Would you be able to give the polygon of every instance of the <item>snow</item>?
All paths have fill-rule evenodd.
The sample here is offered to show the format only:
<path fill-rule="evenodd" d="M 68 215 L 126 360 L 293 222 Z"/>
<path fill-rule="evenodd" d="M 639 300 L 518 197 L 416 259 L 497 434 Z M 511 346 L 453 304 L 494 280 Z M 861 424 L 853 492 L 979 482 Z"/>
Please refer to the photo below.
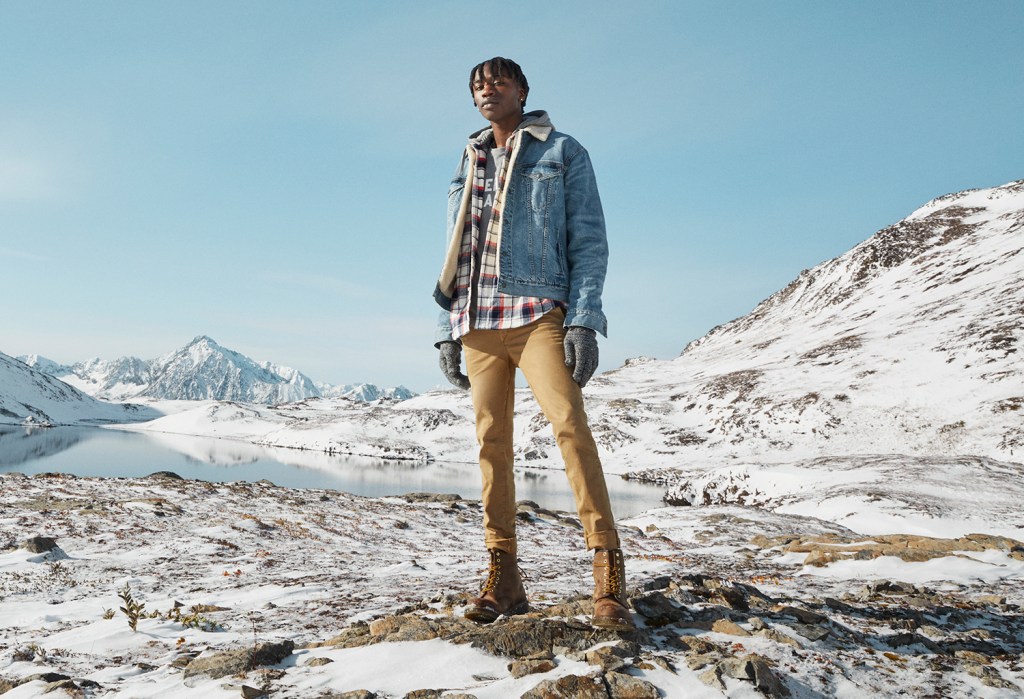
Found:
<path fill-rule="evenodd" d="M 619 522 L 632 580 L 643 586 L 664 577 L 716 576 L 819 611 L 865 599 L 865 584 L 898 581 L 945 601 L 892 617 L 882 602 L 858 615 L 832 610 L 831 632 L 850 631 L 849 643 L 800 640 L 797 627 L 777 626 L 801 644 L 800 650 L 762 637 L 737 637 L 693 629 L 705 638 L 765 654 L 808 696 L 933 695 L 1020 697 L 1024 562 L 1018 550 L 957 551 L 915 563 L 888 555 L 807 566 L 808 555 L 754 542 L 773 538 L 829 536 L 859 545 L 894 533 L 953 539 L 976 533 L 1023 539 L 1024 370 L 1020 362 L 1024 301 L 1024 181 L 939 197 L 841 256 L 806 271 L 747 315 L 714 329 L 670 361 L 639 359 L 594 378 L 586 392 L 587 407 L 607 472 L 663 484 L 671 501 L 693 506 L 657 508 Z M 595 671 L 581 659 L 560 656 L 550 672 L 513 679 L 503 659 L 442 639 L 354 647 L 317 646 L 350 625 L 413 608 L 426 615 L 454 615 L 484 567 L 478 502 L 413 502 L 259 484 L 0 476 L 0 678 L 24 677 L 52 668 L 95 680 L 117 697 L 238 696 L 242 678 L 184 678 L 171 661 L 185 653 L 242 647 L 259 639 L 292 639 L 300 646 L 271 679 L 281 698 L 366 688 L 392 696 L 438 686 L 486 697 L 517 696 L 544 679 Z M 398 402 L 298 395 L 314 385 L 294 369 L 256 362 L 202 337 L 157 361 L 164 372 L 144 384 L 187 401 L 155 400 L 131 408 L 100 401 L 0 353 L 0 421 L 105 422 L 172 441 L 175 435 L 199 435 L 274 447 L 417 461 L 474 461 L 475 437 L 468 393 L 439 390 Z M 571 519 L 526 518 L 520 524 L 521 567 L 532 573 L 531 602 L 543 607 L 588 590 L 587 556 Z M 523 465 L 557 469 L 561 463 L 549 427 L 526 389 L 516 394 L 516 457 Z M 656 684 L 666 696 L 758 696 L 750 683 L 726 678 L 724 693 L 703 683 L 671 643 L 663 649 L 677 669 L 630 670 Z M 884 651 L 886 639 L 909 629 L 923 638 L 929 625 L 947 634 L 950 647 L 1010 649 L 980 669 L 935 655 L 917 639 L 910 650 Z M 143 618 L 134 634 L 116 610 L 125 584 L 161 618 Z M 174 603 L 227 607 L 207 614 L 217 627 L 190 628 L 166 616 Z M 120 393 L 142 384 L 96 359 L 89 382 Z M 32 554 L 18 544 L 32 534 L 56 536 L 64 554 Z M 38 696 L 45 685 L 37 680 L 7 691 L 5 698 Z M 212 400 L 211 386 L 227 381 L 238 400 Z M 1006 599 L 992 611 L 971 602 L 983 595 Z M 34 366 L 52 372 L 68 369 L 34 356 Z"/>

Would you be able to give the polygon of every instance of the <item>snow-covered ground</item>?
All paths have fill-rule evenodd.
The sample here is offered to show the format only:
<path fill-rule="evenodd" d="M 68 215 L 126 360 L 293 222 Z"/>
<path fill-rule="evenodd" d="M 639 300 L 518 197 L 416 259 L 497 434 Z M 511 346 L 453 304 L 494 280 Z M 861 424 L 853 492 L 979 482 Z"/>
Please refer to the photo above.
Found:
<path fill-rule="evenodd" d="M 8 474 L 0 477 L 0 685 L 38 677 L 9 690 L 4 698 L 38 697 L 56 681 L 84 696 L 153 697 L 238 697 L 241 685 L 269 688 L 275 697 L 325 697 L 362 689 L 393 698 L 421 689 L 443 689 L 478 697 L 518 697 L 539 684 L 572 675 L 603 678 L 606 687 L 621 674 L 649 683 L 668 697 L 760 696 L 752 681 L 728 675 L 738 663 L 761 658 L 776 682 L 794 697 L 929 696 L 1012 697 L 1024 690 L 1023 544 L 992 537 L 956 538 L 941 518 L 928 527 L 911 510 L 902 525 L 898 511 L 888 513 L 886 535 L 904 531 L 935 538 L 912 537 L 904 548 L 871 554 L 884 536 L 866 536 L 828 520 L 844 508 L 834 503 L 812 516 L 734 505 L 662 508 L 620 523 L 640 630 L 620 637 L 586 631 L 586 606 L 572 600 L 590 591 L 589 563 L 575 518 L 523 506 L 519 527 L 521 563 L 536 613 L 522 623 L 511 620 L 481 630 L 458 616 L 481 579 L 485 563 L 478 502 L 433 496 L 369 499 L 332 491 L 283 489 L 269 484 L 220 484 L 169 479 L 96 479 Z M 214 678 L 187 663 L 223 651 L 288 640 L 296 646 L 268 666 Z M 537 653 L 532 644 L 557 631 L 549 667 L 517 678 L 508 664 Z M 118 594 L 126 588 L 145 608 L 133 632 Z M 31 536 L 53 537 L 60 549 L 34 554 L 21 544 Z M 975 470 L 959 474 L 962 490 L 987 490 L 986 477 Z M 821 548 L 849 553 L 824 566 L 805 564 Z M 963 504 L 981 522 L 1003 518 L 978 502 Z M 614 644 L 624 659 L 611 667 L 596 649 Z M 532 624 L 523 640 L 512 642 L 518 623 Z M 885 491 L 885 482 L 865 484 L 866 492 Z"/>

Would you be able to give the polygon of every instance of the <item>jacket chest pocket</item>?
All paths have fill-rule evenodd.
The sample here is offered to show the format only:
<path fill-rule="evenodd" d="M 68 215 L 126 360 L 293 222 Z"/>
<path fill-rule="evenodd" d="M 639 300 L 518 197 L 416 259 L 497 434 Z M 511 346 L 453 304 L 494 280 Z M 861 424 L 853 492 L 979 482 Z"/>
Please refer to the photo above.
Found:
<path fill-rule="evenodd" d="M 520 168 L 520 175 L 524 178 L 522 183 L 529 192 L 529 201 L 531 210 L 535 213 L 547 214 L 552 202 L 560 193 L 562 181 L 563 166 L 559 163 L 551 161 L 542 161 L 532 165 L 525 165 Z"/>

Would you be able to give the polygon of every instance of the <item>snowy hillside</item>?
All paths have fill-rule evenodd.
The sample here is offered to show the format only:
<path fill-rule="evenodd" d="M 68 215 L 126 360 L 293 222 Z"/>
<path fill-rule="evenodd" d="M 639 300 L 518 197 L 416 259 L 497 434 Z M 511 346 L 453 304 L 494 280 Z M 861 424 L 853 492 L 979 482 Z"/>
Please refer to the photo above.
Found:
<path fill-rule="evenodd" d="M 97 400 L 68 385 L 5 354 L 0 353 L 0 424 L 89 424 L 131 422 L 153 419 L 158 414 L 154 411 L 134 405 L 116 405 Z"/>
<path fill-rule="evenodd" d="M 831 456 L 902 454 L 921 456 L 970 455 L 1009 462 L 1021 461 L 1024 450 L 1024 371 L 1018 354 L 1024 321 L 1024 185 L 1023 180 L 992 189 L 961 192 L 936 199 L 843 255 L 802 273 L 792 283 L 757 306 L 750 314 L 714 329 L 671 361 L 638 359 L 595 378 L 585 391 L 591 421 L 609 472 L 657 475 L 659 469 L 696 470 L 742 462 L 781 463 Z M 288 410 L 250 409 L 242 421 L 207 406 L 155 422 L 149 428 L 204 434 L 227 434 L 264 443 L 379 455 L 383 439 L 395 446 L 391 456 L 466 461 L 476 458 L 469 394 L 444 390 L 373 410 L 307 405 Z M 517 392 L 517 457 L 523 465 L 561 467 L 550 428 L 526 389 Z"/>
<path fill-rule="evenodd" d="M 95 358 L 67 366 L 37 355 L 18 357 L 26 364 L 57 378 L 92 396 L 113 401 L 147 398 L 166 400 L 226 400 L 276 404 L 318 397 L 344 397 L 367 401 L 383 398 L 405 399 L 414 395 L 402 387 L 385 389 L 369 384 L 338 386 L 316 383 L 297 370 L 267 362 L 260 363 L 242 354 L 223 347 L 207 336 L 199 336 L 183 348 L 153 360 L 125 357 L 110 361 Z"/>
<path fill-rule="evenodd" d="M 1024 328 L 1024 180 L 993 189 L 967 191 L 934 199 L 900 222 L 881 231 L 847 253 L 805 272 L 746 316 L 719 327 L 691 344 L 673 361 L 643 363 L 607 373 L 595 382 L 595 393 L 603 399 L 596 420 L 607 425 L 605 443 L 620 440 L 634 465 L 641 464 L 642 452 L 627 447 L 633 438 L 645 451 L 685 462 L 709 454 L 782 461 L 828 454 L 899 453 L 925 455 L 971 454 L 1018 461 L 1024 456 L 1024 365 L 1019 354 Z"/>

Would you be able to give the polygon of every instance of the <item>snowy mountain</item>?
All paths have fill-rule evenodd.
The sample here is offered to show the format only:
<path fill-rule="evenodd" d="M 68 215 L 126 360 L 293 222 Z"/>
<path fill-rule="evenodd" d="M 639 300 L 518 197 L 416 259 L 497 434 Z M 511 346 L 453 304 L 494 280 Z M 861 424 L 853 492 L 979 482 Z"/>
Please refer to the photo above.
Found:
<path fill-rule="evenodd" d="M 131 422 L 154 419 L 158 415 L 154 410 L 133 405 L 117 405 L 100 401 L 57 379 L 5 354 L 0 353 L 0 423 L 9 424 L 43 425 L 56 424 L 89 424 Z"/>
<path fill-rule="evenodd" d="M 921 456 L 966 455 L 1019 462 L 1024 451 L 1024 369 L 1018 354 L 1024 327 L 1024 180 L 993 188 L 941 196 L 837 258 L 806 271 L 743 317 L 714 329 L 671 360 L 637 359 L 593 379 L 585 393 L 591 424 L 605 455 L 605 470 L 661 478 L 660 471 L 701 470 L 738 463 L 788 463 L 824 457 L 890 454 Z M 332 413 L 311 403 L 286 410 L 255 409 L 246 413 L 244 423 L 207 408 L 158 420 L 151 428 L 199 434 L 226 434 L 260 443 L 379 455 L 384 444 L 391 445 L 391 457 L 473 461 L 476 449 L 469 394 L 443 390 L 374 409 L 345 408 Z M 525 388 L 516 397 L 516 457 L 522 465 L 560 467 L 561 463 L 548 423 Z"/>
<path fill-rule="evenodd" d="M 1024 326 L 1024 180 L 995 188 L 961 192 L 936 199 L 842 255 L 805 272 L 743 317 L 719 327 L 687 346 L 677 360 L 646 362 L 607 373 L 596 381 L 595 393 L 606 400 L 596 412 L 607 445 L 619 440 L 643 445 L 643 449 L 684 462 L 710 454 L 781 461 L 825 455 L 887 453 L 927 455 L 971 454 L 1018 461 L 1024 453 L 1024 366 L 1019 355 Z M 642 463 L 641 451 L 624 446 L 636 464 Z"/>
<path fill-rule="evenodd" d="M 336 386 L 315 383 L 308 377 L 295 369 L 266 362 L 260 363 L 244 355 L 221 346 L 207 336 L 199 336 L 183 348 L 153 360 L 124 357 L 110 361 L 97 358 L 67 366 L 37 355 L 19 357 L 28 365 L 57 378 L 92 396 L 113 401 L 147 398 L 178 400 L 227 400 L 273 404 L 296 401 L 323 396 L 342 397 L 363 401 L 373 401 L 383 398 L 403 400 L 414 395 L 403 387 L 383 389 L 371 384 Z"/>
<path fill-rule="evenodd" d="M 364 402 L 371 402 L 379 400 L 406 400 L 417 395 L 403 386 L 381 388 L 373 384 L 349 384 L 334 386 L 324 383 L 318 383 L 317 387 L 324 398 L 347 398 Z"/>

